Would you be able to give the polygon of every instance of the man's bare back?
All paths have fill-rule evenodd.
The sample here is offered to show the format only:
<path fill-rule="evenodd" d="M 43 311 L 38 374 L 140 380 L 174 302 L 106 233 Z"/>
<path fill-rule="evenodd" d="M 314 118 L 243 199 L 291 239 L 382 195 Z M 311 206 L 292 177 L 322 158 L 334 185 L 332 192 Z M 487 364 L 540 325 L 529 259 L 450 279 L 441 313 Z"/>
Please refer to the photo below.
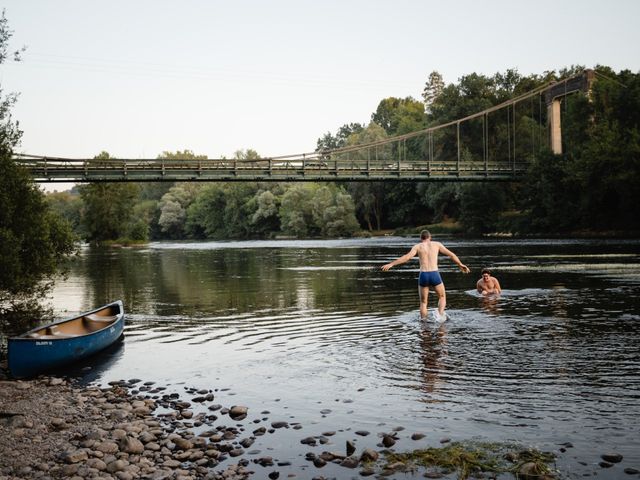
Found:
<path fill-rule="evenodd" d="M 439 252 L 448 256 L 453 255 L 442 243 L 430 240 L 426 240 L 414 246 L 414 247 L 419 258 L 420 266 L 420 271 L 434 271 L 438 270 L 438 258 Z"/>

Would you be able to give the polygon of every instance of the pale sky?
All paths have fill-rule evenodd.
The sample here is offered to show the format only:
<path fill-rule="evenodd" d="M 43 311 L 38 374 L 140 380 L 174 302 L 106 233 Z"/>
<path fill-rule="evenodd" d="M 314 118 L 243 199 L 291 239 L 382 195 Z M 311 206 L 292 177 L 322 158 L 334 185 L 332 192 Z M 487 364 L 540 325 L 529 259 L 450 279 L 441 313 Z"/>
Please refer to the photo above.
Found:
<path fill-rule="evenodd" d="M 154 158 L 163 151 L 188 150 L 211 157 L 230 156 L 238 149 L 254 148 L 262 157 L 314 151 L 318 137 L 349 122 L 367 123 L 382 98 L 412 96 L 418 100 L 430 71 L 439 70 L 448 84 L 471 72 L 489 75 L 515 67 L 524 75 L 580 64 L 590 67 L 600 64 L 640 72 L 640 0 L 482 0 L 435 1 L 401 0 L 262 0 L 209 1 L 113 0 L 102 2 L 79 0 L 0 0 L 14 35 L 11 47 L 28 46 L 22 62 L 8 61 L 0 67 L 2 93 L 20 92 L 13 115 L 24 131 L 21 153 L 66 157 L 92 157 L 103 150 L 122 158 Z"/>

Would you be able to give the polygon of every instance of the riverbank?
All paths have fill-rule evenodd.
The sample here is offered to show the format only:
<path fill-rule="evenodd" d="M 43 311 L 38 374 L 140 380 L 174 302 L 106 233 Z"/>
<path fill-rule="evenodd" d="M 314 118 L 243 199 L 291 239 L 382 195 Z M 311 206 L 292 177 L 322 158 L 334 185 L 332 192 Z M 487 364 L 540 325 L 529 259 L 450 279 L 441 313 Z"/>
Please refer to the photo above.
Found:
<path fill-rule="evenodd" d="M 71 478 L 77 480 L 92 478 L 128 480 L 139 479 L 179 479 L 244 480 L 250 478 L 312 478 L 316 480 L 353 477 L 356 472 L 362 477 L 399 478 L 409 474 L 431 478 L 484 478 L 488 475 L 511 473 L 515 478 L 545 480 L 565 477 L 554 467 L 557 457 L 573 447 L 568 442 L 556 452 L 542 452 L 516 445 L 453 442 L 448 438 L 441 438 L 439 447 L 419 448 L 406 452 L 396 452 L 393 447 L 403 435 L 418 443 L 426 436 L 418 432 L 409 433 L 400 428 L 379 435 L 378 449 L 358 449 L 356 441 L 347 441 L 344 447 L 334 446 L 330 439 L 336 432 L 329 431 L 313 436 L 300 432 L 300 456 L 306 465 L 293 474 L 291 459 L 272 458 L 253 446 L 259 437 L 267 436 L 261 445 L 276 441 L 279 430 L 303 430 L 303 424 L 269 420 L 269 411 L 260 411 L 259 418 L 249 419 L 249 407 L 238 405 L 225 407 L 215 403 L 217 391 L 184 387 L 187 400 L 176 393 L 164 393 L 165 387 L 137 379 L 114 381 L 105 387 L 77 385 L 64 378 L 42 376 L 32 380 L 14 380 L 7 378 L 6 366 L 0 366 L 0 480 Z M 602 456 L 601 468 L 607 469 L 622 461 L 622 455 L 610 453 Z M 327 464 L 339 469 L 337 476 L 333 469 L 327 478 L 320 473 Z M 366 437 L 370 432 L 354 431 L 355 436 Z M 634 476 L 638 471 L 628 467 L 624 472 Z M 326 447 L 321 453 L 303 450 Z"/>
<path fill-rule="evenodd" d="M 158 407 L 157 403 L 147 395 L 132 395 L 124 388 L 114 385 L 109 388 L 77 387 L 60 378 L 43 377 L 35 380 L 24 381 L 0 380 L 0 479 L 55 478 L 104 478 L 126 480 L 137 478 L 165 479 L 170 478 L 193 479 L 197 478 L 234 480 L 248 478 L 249 473 L 239 462 L 220 469 L 214 469 L 226 454 L 204 437 L 196 437 L 154 415 Z"/>

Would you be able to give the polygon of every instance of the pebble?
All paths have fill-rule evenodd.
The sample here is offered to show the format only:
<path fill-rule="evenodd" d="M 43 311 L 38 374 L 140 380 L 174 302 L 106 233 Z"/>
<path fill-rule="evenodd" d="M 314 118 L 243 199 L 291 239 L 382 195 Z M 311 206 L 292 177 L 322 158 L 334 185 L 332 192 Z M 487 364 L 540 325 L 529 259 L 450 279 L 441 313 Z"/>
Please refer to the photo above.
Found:
<path fill-rule="evenodd" d="M 388 448 L 396 444 L 396 439 L 389 435 L 384 435 L 383 437 L 382 444 L 386 447 Z"/>
<path fill-rule="evenodd" d="M 352 441 L 347 440 L 346 443 L 346 452 L 347 456 L 350 456 L 354 454 L 356 450 L 356 447 Z"/>
<path fill-rule="evenodd" d="M 605 462 L 614 463 L 618 463 L 622 461 L 623 457 L 623 456 L 617 453 L 606 453 L 601 455 L 601 457 Z"/>
<path fill-rule="evenodd" d="M 248 411 L 248 407 L 242 406 L 232 406 L 229 411 L 229 415 L 232 419 L 237 421 L 242 420 L 247 416 Z"/>
<path fill-rule="evenodd" d="M 82 461 L 87 460 L 88 456 L 86 451 L 82 450 L 78 450 L 76 451 L 71 451 L 63 453 L 63 458 L 65 462 L 74 464 Z"/>
<path fill-rule="evenodd" d="M 357 457 L 351 456 L 347 456 L 340 464 L 340 466 L 348 468 L 356 468 L 359 464 L 359 460 Z"/>
<path fill-rule="evenodd" d="M 378 460 L 379 456 L 378 452 L 374 450 L 367 448 L 362 453 L 360 459 L 363 462 L 375 462 Z"/>

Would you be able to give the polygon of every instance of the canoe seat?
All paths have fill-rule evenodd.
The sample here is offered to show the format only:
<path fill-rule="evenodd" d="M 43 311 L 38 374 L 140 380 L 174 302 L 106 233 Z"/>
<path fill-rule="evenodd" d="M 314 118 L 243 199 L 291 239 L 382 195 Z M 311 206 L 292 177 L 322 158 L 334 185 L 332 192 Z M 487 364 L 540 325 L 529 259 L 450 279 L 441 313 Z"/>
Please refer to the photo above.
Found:
<path fill-rule="evenodd" d="M 56 339 L 71 338 L 79 336 L 78 334 L 67 333 L 63 333 L 58 331 L 55 326 L 53 327 L 48 327 L 43 333 L 35 332 L 29 335 L 28 338 L 41 339 Z"/>
<path fill-rule="evenodd" d="M 107 315 L 87 314 L 89 315 L 85 315 L 85 319 L 96 322 L 105 323 L 111 323 L 117 319 L 117 315 L 113 315 L 105 316 Z"/>

